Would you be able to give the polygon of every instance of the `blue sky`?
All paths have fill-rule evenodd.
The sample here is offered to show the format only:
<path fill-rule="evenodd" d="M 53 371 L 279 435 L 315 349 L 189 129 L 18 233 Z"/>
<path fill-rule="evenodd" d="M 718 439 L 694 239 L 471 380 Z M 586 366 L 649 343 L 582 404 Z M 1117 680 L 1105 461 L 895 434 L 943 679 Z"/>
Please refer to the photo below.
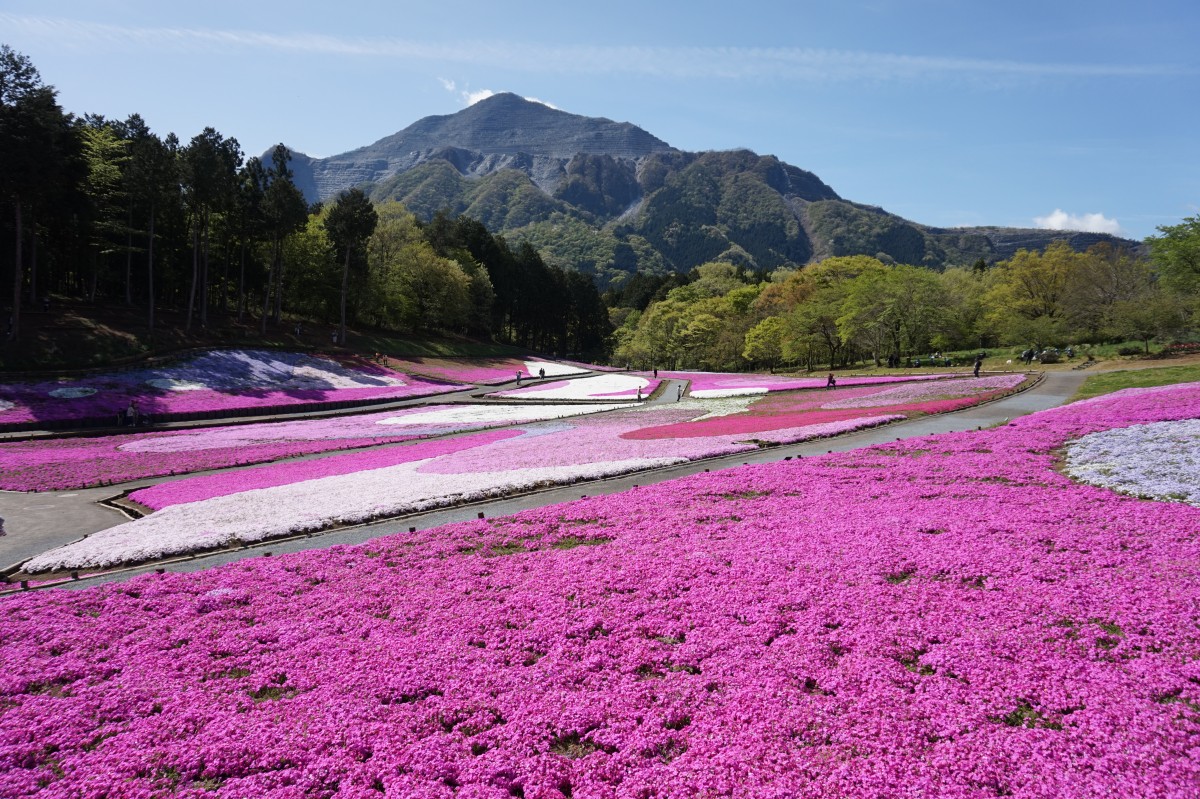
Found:
<path fill-rule="evenodd" d="M 278 141 L 313 155 L 333 155 L 373 142 L 429 115 L 453 113 L 487 92 L 513 91 L 569 112 L 630 122 L 685 150 L 748 148 L 814 172 L 843 196 L 931 225 L 1049 226 L 1104 230 L 1139 239 L 1200 211 L 1200 164 L 1195 153 L 1200 114 L 1200 3 L 1190 0 L 1128 2 L 896 0 L 626 2 L 350 2 L 313 4 L 256 0 L 185 3 L 137 0 L 0 0 L 0 40 L 30 57 L 67 111 L 119 118 L 139 112 L 154 130 L 188 139 L 209 125 L 239 140 L 247 154 L 259 154 Z"/>

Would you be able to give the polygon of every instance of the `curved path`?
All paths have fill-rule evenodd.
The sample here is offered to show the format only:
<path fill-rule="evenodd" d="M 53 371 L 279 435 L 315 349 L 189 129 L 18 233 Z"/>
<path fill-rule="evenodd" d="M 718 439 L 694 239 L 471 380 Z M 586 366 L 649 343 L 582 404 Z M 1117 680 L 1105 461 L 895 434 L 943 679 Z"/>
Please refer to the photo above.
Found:
<path fill-rule="evenodd" d="M 709 470 L 837 451 L 845 451 L 906 438 L 999 425 L 1011 418 L 1061 405 L 1074 395 L 1087 375 L 1075 371 L 1046 373 L 1037 385 L 1017 394 L 960 411 L 923 417 L 823 439 L 702 460 L 606 479 L 541 490 L 510 497 L 473 503 L 290 539 L 270 541 L 233 551 L 222 551 L 86 577 L 70 585 L 87 585 L 120 580 L 159 569 L 195 571 L 250 557 L 328 547 L 337 544 L 355 544 L 414 528 L 421 529 L 476 518 L 478 514 L 497 516 L 577 499 L 582 495 L 598 496 Z M 32 556 L 78 539 L 80 535 L 105 529 L 127 520 L 120 511 L 96 503 L 114 496 L 113 486 L 83 490 L 33 493 L 0 492 L 0 516 L 7 520 L 10 533 L 0 539 L 0 566 L 18 563 Z M 674 379 L 650 403 L 671 403 L 677 393 Z M 162 482 L 162 476 L 121 484 L 120 490 Z"/>

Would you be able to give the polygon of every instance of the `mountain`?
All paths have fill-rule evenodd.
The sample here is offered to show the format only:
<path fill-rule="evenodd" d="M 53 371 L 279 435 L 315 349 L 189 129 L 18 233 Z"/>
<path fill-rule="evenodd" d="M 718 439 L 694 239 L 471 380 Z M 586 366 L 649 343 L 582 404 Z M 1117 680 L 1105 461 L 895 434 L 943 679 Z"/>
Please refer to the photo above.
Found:
<path fill-rule="evenodd" d="M 683 152 L 632 124 L 572 114 L 507 93 L 492 96 L 454 114 L 427 117 L 366 147 L 320 160 L 295 152 L 292 163 L 296 182 L 309 200 L 327 200 L 348 187 L 364 186 L 375 201 L 398 200 L 426 220 L 439 211 L 472 216 L 513 242 L 529 241 L 547 261 L 596 275 L 602 286 L 635 271 L 686 271 L 705 261 L 726 261 L 762 271 L 832 256 L 862 254 L 935 268 L 1008 258 L 1019 249 L 1040 249 L 1060 238 L 1079 250 L 1101 241 L 1132 247 L 1137 243 L 1103 234 L 995 227 L 937 228 L 911 222 L 877 207 L 845 200 L 812 173 L 750 150 Z"/>

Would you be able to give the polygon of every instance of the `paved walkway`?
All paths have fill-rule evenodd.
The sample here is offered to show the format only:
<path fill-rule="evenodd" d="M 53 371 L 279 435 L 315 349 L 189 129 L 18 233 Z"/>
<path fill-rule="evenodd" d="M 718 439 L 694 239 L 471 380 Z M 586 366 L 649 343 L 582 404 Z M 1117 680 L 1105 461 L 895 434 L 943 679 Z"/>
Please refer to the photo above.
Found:
<path fill-rule="evenodd" d="M 636 485 L 646 485 L 711 469 L 727 468 L 747 463 L 766 463 L 797 455 L 809 456 L 834 451 L 845 451 L 904 438 L 990 427 L 1015 417 L 1064 404 L 1077 390 L 1087 376 L 1079 372 L 1049 372 L 1032 388 L 1009 397 L 956 412 L 934 415 L 811 442 L 787 445 L 684 464 L 614 478 L 537 491 L 518 496 L 482 502 L 323 533 L 306 538 L 269 542 L 239 550 L 198 556 L 167 564 L 158 564 L 80 580 L 75 586 L 122 579 L 163 568 L 175 571 L 195 571 L 248 557 L 260 556 L 266 551 L 280 553 L 323 548 L 337 544 L 354 544 L 390 534 L 476 518 L 478 513 L 496 516 L 577 499 L 583 494 L 594 496 L 622 492 Z M 83 534 L 98 531 L 125 521 L 123 513 L 95 503 L 131 488 L 163 482 L 163 477 L 155 477 L 110 487 L 72 491 L 35 493 L 0 492 L 0 517 L 6 519 L 9 535 L 0 538 L 0 567 L 14 564 L 45 551 L 78 539 Z M 672 382 L 650 403 L 674 403 L 677 380 Z"/>

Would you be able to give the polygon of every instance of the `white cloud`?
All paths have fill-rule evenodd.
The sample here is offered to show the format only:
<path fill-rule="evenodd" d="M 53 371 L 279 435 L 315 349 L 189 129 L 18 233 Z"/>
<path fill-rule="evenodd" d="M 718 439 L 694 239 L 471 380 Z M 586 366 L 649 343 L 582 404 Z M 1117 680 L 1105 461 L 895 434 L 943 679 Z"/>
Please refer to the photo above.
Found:
<path fill-rule="evenodd" d="M 466 88 L 459 90 L 457 83 L 452 80 L 441 78 L 439 80 L 444 88 L 449 92 L 458 96 L 461 101 L 467 106 L 473 105 L 478 102 L 503 92 L 499 92 L 486 88 L 472 91 Z M 534 97 L 527 96 L 523 98 L 528 101 L 538 103 L 553 109 L 558 110 L 557 106 Z"/>
<path fill-rule="evenodd" d="M 483 89 L 476 91 L 466 91 L 462 92 L 462 97 L 468 106 L 493 96 L 495 92 L 489 89 Z"/>
<path fill-rule="evenodd" d="M 1080 215 L 1071 214 L 1056 208 L 1053 212 L 1045 216 L 1035 217 L 1033 221 L 1038 228 L 1055 230 L 1078 231 L 1113 234 L 1117 235 L 1121 233 L 1121 227 L 1116 219 L 1106 217 L 1101 213 L 1087 213 Z"/>

